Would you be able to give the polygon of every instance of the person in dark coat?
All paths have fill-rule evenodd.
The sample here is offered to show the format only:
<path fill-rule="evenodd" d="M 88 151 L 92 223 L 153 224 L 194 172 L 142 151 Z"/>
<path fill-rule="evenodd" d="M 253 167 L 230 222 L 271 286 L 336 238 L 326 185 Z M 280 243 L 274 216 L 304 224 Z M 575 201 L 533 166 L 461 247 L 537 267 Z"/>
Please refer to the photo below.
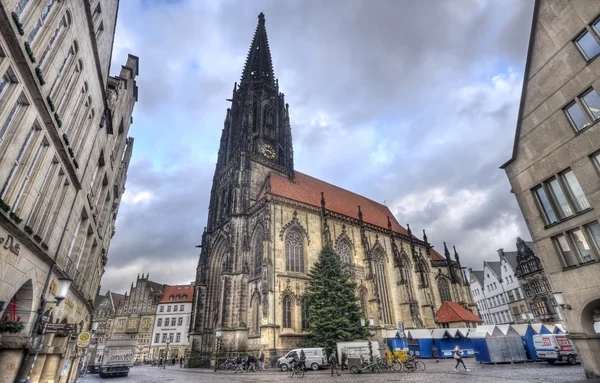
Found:
<path fill-rule="evenodd" d="M 463 368 L 467 371 L 471 371 L 465 366 L 465 364 L 462 357 L 462 352 L 459 347 L 460 346 L 456 346 L 454 350 L 454 358 L 456 361 L 456 365 L 454 369 L 455 372 L 459 371 L 458 370 L 459 365 L 462 364 Z"/>
<path fill-rule="evenodd" d="M 433 358 L 435 358 L 436 362 L 439 362 L 439 356 L 437 347 L 434 345 L 433 344 L 432 353 Z"/>
<path fill-rule="evenodd" d="M 334 369 L 338 376 L 340 376 L 341 375 L 337 368 L 338 360 L 335 349 L 333 350 L 329 357 L 329 360 L 328 360 L 331 365 L 331 375 L 332 377 L 334 373 Z"/>

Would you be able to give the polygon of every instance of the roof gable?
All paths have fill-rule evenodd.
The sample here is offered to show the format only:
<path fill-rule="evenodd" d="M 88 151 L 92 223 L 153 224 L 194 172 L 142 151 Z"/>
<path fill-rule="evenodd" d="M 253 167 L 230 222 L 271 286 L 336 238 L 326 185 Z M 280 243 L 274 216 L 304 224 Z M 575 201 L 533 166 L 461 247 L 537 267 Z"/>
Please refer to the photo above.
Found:
<path fill-rule="evenodd" d="M 469 322 L 473 322 L 480 323 L 484 321 L 479 317 L 455 302 L 445 301 L 442 305 L 438 310 L 436 314 L 437 318 L 437 323 Z"/>
<path fill-rule="evenodd" d="M 176 304 L 183 303 L 189 303 L 193 302 L 194 285 L 174 285 L 168 287 L 160 300 L 159 304 L 168 303 L 172 303 Z"/>

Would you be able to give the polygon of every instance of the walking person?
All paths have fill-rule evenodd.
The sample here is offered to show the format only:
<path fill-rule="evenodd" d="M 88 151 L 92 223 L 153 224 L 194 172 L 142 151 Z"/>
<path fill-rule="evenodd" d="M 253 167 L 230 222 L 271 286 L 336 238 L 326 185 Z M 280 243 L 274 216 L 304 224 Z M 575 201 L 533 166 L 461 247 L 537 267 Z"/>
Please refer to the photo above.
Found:
<path fill-rule="evenodd" d="M 261 371 L 265 371 L 264 360 L 265 362 L 265 356 L 263 351 L 261 351 L 259 357 L 259 367 Z"/>
<path fill-rule="evenodd" d="M 454 358 L 456 361 L 456 365 L 454 369 L 455 372 L 459 371 L 458 370 L 459 364 L 463 364 L 462 365 L 466 371 L 470 371 L 466 366 L 464 363 L 462 356 L 462 352 L 459 347 L 458 344 L 454 349 Z"/>
<path fill-rule="evenodd" d="M 432 353 L 432 357 L 435 358 L 437 364 L 438 361 L 439 363 L 439 356 L 437 347 L 434 345 L 433 344 Z"/>
<path fill-rule="evenodd" d="M 334 373 L 334 369 L 338 376 L 340 376 L 341 375 L 337 368 L 338 360 L 335 349 L 333 350 L 329 357 L 329 362 L 331 365 L 331 375 L 332 377 Z"/>
<path fill-rule="evenodd" d="M 180 368 L 184 367 L 183 366 L 184 361 L 183 357 L 180 357 Z"/>
<path fill-rule="evenodd" d="M 305 366 L 306 356 L 303 349 L 301 349 L 300 356 L 300 367 L 306 370 L 306 364 Z"/>
<path fill-rule="evenodd" d="M 346 362 L 347 364 L 347 355 L 345 347 L 342 351 L 341 360 L 341 368 L 342 372 L 344 371 L 344 367 L 348 368 L 347 367 Z"/>

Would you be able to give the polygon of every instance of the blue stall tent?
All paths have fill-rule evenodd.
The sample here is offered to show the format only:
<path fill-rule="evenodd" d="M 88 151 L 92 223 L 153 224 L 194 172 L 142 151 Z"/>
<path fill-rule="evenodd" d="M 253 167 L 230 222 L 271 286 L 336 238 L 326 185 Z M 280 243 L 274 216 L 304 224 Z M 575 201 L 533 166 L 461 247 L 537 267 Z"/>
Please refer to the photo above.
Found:
<path fill-rule="evenodd" d="M 533 328 L 530 324 L 517 324 L 511 326 L 521 337 L 522 343 L 528 360 L 536 361 L 538 358 L 533 342 L 533 335 L 537 334 Z"/>
<path fill-rule="evenodd" d="M 468 336 L 472 343 L 475 351 L 475 361 L 482 363 L 491 363 L 491 359 L 489 353 L 486 339 L 492 335 L 486 331 L 475 331 L 469 333 Z"/>
<path fill-rule="evenodd" d="M 447 329 L 434 329 L 432 332 L 433 343 L 437 346 L 440 358 L 452 358 L 454 354 L 453 353 L 454 348 L 457 346 L 463 351 L 463 357 L 474 356 L 474 349 L 473 344 L 468 337 L 471 329 L 465 328 L 449 328 Z"/>
<path fill-rule="evenodd" d="M 410 330 L 406 330 L 408 347 L 410 353 L 418 357 L 425 358 L 432 358 L 432 351 L 433 341 L 432 337 L 431 330 L 427 329 L 412 329 Z"/>
<path fill-rule="evenodd" d="M 387 345 L 391 352 L 398 350 L 408 350 L 408 345 L 406 335 L 406 331 L 395 331 L 393 337 L 390 337 L 390 334 L 386 334 L 387 338 Z"/>

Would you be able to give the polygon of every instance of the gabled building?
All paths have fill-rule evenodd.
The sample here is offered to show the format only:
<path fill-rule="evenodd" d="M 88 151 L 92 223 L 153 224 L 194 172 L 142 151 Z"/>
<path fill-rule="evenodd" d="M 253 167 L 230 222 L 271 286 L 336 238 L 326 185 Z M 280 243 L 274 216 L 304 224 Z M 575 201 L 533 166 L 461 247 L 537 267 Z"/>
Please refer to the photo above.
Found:
<path fill-rule="evenodd" d="M 600 310 L 600 174 L 600 2 L 596 0 L 537 0 L 535 4 L 513 150 L 507 162 L 501 166 L 505 171 L 528 228 L 553 291 L 571 337 L 580 351 L 580 356 L 588 378 L 600 378 L 600 346 L 594 326 Z M 541 299 L 534 303 L 536 310 L 550 309 L 548 300 Z"/>
<path fill-rule="evenodd" d="M 525 295 L 520 281 L 517 276 L 517 252 L 513 251 L 505 252 L 503 248 L 498 250 L 501 267 L 501 276 L 506 299 L 512 318 L 511 323 L 516 324 L 528 323 L 534 319 L 533 315 L 530 308 L 525 299 Z"/>
<path fill-rule="evenodd" d="M 180 285 L 170 286 L 166 291 L 159 302 L 154 324 L 150 358 L 156 360 L 162 358 L 175 358 L 184 357 L 187 359 L 190 351 L 189 334 L 194 297 L 194 284 L 188 285 Z"/>

